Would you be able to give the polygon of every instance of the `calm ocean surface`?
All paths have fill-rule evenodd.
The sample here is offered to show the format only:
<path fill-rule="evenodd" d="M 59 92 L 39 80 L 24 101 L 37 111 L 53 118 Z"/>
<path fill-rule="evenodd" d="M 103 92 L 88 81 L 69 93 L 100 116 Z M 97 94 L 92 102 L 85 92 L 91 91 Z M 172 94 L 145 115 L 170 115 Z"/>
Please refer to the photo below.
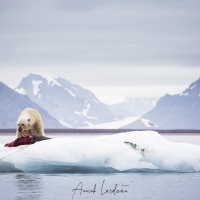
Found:
<path fill-rule="evenodd" d="M 0 200 L 61 200 L 78 199 L 76 200 L 85 199 L 106 200 L 111 199 L 122 200 L 174 200 L 172 199 L 181 200 L 196 200 L 200 199 L 200 173 L 170 173 L 146 171 L 131 173 L 121 173 L 83 174 L 69 174 L 65 173 L 61 174 L 45 174 L 23 173 L 0 173 Z M 171 135 L 167 136 L 163 136 L 173 142 L 185 142 L 200 145 L 200 135 L 193 136 L 187 135 Z M 0 136 L 0 144 L 14 140 L 14 136 Z M 90 136 L 79 136 L 82 137 L 92 137 Z M 70 137 L 69 135 L 64 137 Z"/>

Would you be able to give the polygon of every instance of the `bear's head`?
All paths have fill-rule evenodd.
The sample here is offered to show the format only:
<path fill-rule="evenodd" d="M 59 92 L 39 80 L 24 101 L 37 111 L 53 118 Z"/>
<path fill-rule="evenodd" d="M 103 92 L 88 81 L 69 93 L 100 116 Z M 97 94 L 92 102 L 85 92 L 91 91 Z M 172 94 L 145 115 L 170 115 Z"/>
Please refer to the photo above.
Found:
<path fill-rule="evenodd" d="M 17 119 L 17 128 L 19 133 L 20 131 L 20 133 L 24 131 L 25 130 L 27 130 L 31 128 L 31 119 L 29 115 L 25 114 L 21 116 Z"/>

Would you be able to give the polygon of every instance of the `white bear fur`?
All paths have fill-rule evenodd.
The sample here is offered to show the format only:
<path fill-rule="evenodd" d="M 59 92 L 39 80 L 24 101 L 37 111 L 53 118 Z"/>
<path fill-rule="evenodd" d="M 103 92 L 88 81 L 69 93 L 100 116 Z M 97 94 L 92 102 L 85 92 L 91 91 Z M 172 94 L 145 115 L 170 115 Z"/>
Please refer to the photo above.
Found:
<path fill-rule="evenodd" d="M 30 135 L 43 136 L 45 135 L 44 131 L 43 122 L 40 114 L 35 110 L 30 108 L 27 108 L 21 112 L 17 120 L 17 127 L 16 134 L 17 138 L 30 134 Z"/>

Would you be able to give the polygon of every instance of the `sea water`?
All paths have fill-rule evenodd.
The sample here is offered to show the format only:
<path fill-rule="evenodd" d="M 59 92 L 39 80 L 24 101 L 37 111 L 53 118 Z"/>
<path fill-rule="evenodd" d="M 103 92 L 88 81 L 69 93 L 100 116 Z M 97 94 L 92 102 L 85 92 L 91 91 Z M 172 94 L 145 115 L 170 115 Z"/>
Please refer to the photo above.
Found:
<path fill-rule="evenodd" d="M 137 171 L 129 173 L 59 173 L 24 173 L 20 172 L 18 173 L 0 173 L 0 199 L 17 200 L 49 200 L 88 199 L 99 199 L 106 200 L 111 199 L 142 200 L 146 199 L 159 200 L 169 200 L 174 199 L 179 200 L 189 200 L 187 199 L 195 200 L 200 198 L 200 173 L 186 173 L 166 172 L 162 172 L 151 170 L 144 170 L 142 171 Z M 188 136 L 184 135 L 174 136 L 163 136 L 173 142 L 187 142 L 199 145 L 200 139 L 199 135 L 195 136 Z M 4 136 L 0 138 L 0 143 L 5 143 L 11 141 L 15 137 L 8 137 Z M 89 138 L 93 136 L 85 136 Z M 79 137 L 85 137 L 84 135 Z"/>
<path fill-rule="evenodd" d="M 156 173 L 145 171 L 143 172 L 107 174 L 42 174 L 20 173 L 4 173 L 0 174 L 1 183 L 0 188 L 0 199 L 5 200 L 63 200 L 78 199 L 76 200 L 85 199 L 98 199 L 107 200 L 111 199 L 124 200 L 170 200 L 174 199 L 179 200 L 195 200 L 199 199 L 200 193 L 200 173 Z"/>

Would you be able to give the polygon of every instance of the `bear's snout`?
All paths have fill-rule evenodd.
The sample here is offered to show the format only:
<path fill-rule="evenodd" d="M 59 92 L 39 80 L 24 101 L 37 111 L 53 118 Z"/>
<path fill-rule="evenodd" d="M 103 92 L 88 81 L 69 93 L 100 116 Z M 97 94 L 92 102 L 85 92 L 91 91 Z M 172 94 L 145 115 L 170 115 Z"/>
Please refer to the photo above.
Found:
<path fill-rule="evenodd" d="M 20 132 L 22 132 L 22 127 L 19 127 L 18 130 Z"/>

